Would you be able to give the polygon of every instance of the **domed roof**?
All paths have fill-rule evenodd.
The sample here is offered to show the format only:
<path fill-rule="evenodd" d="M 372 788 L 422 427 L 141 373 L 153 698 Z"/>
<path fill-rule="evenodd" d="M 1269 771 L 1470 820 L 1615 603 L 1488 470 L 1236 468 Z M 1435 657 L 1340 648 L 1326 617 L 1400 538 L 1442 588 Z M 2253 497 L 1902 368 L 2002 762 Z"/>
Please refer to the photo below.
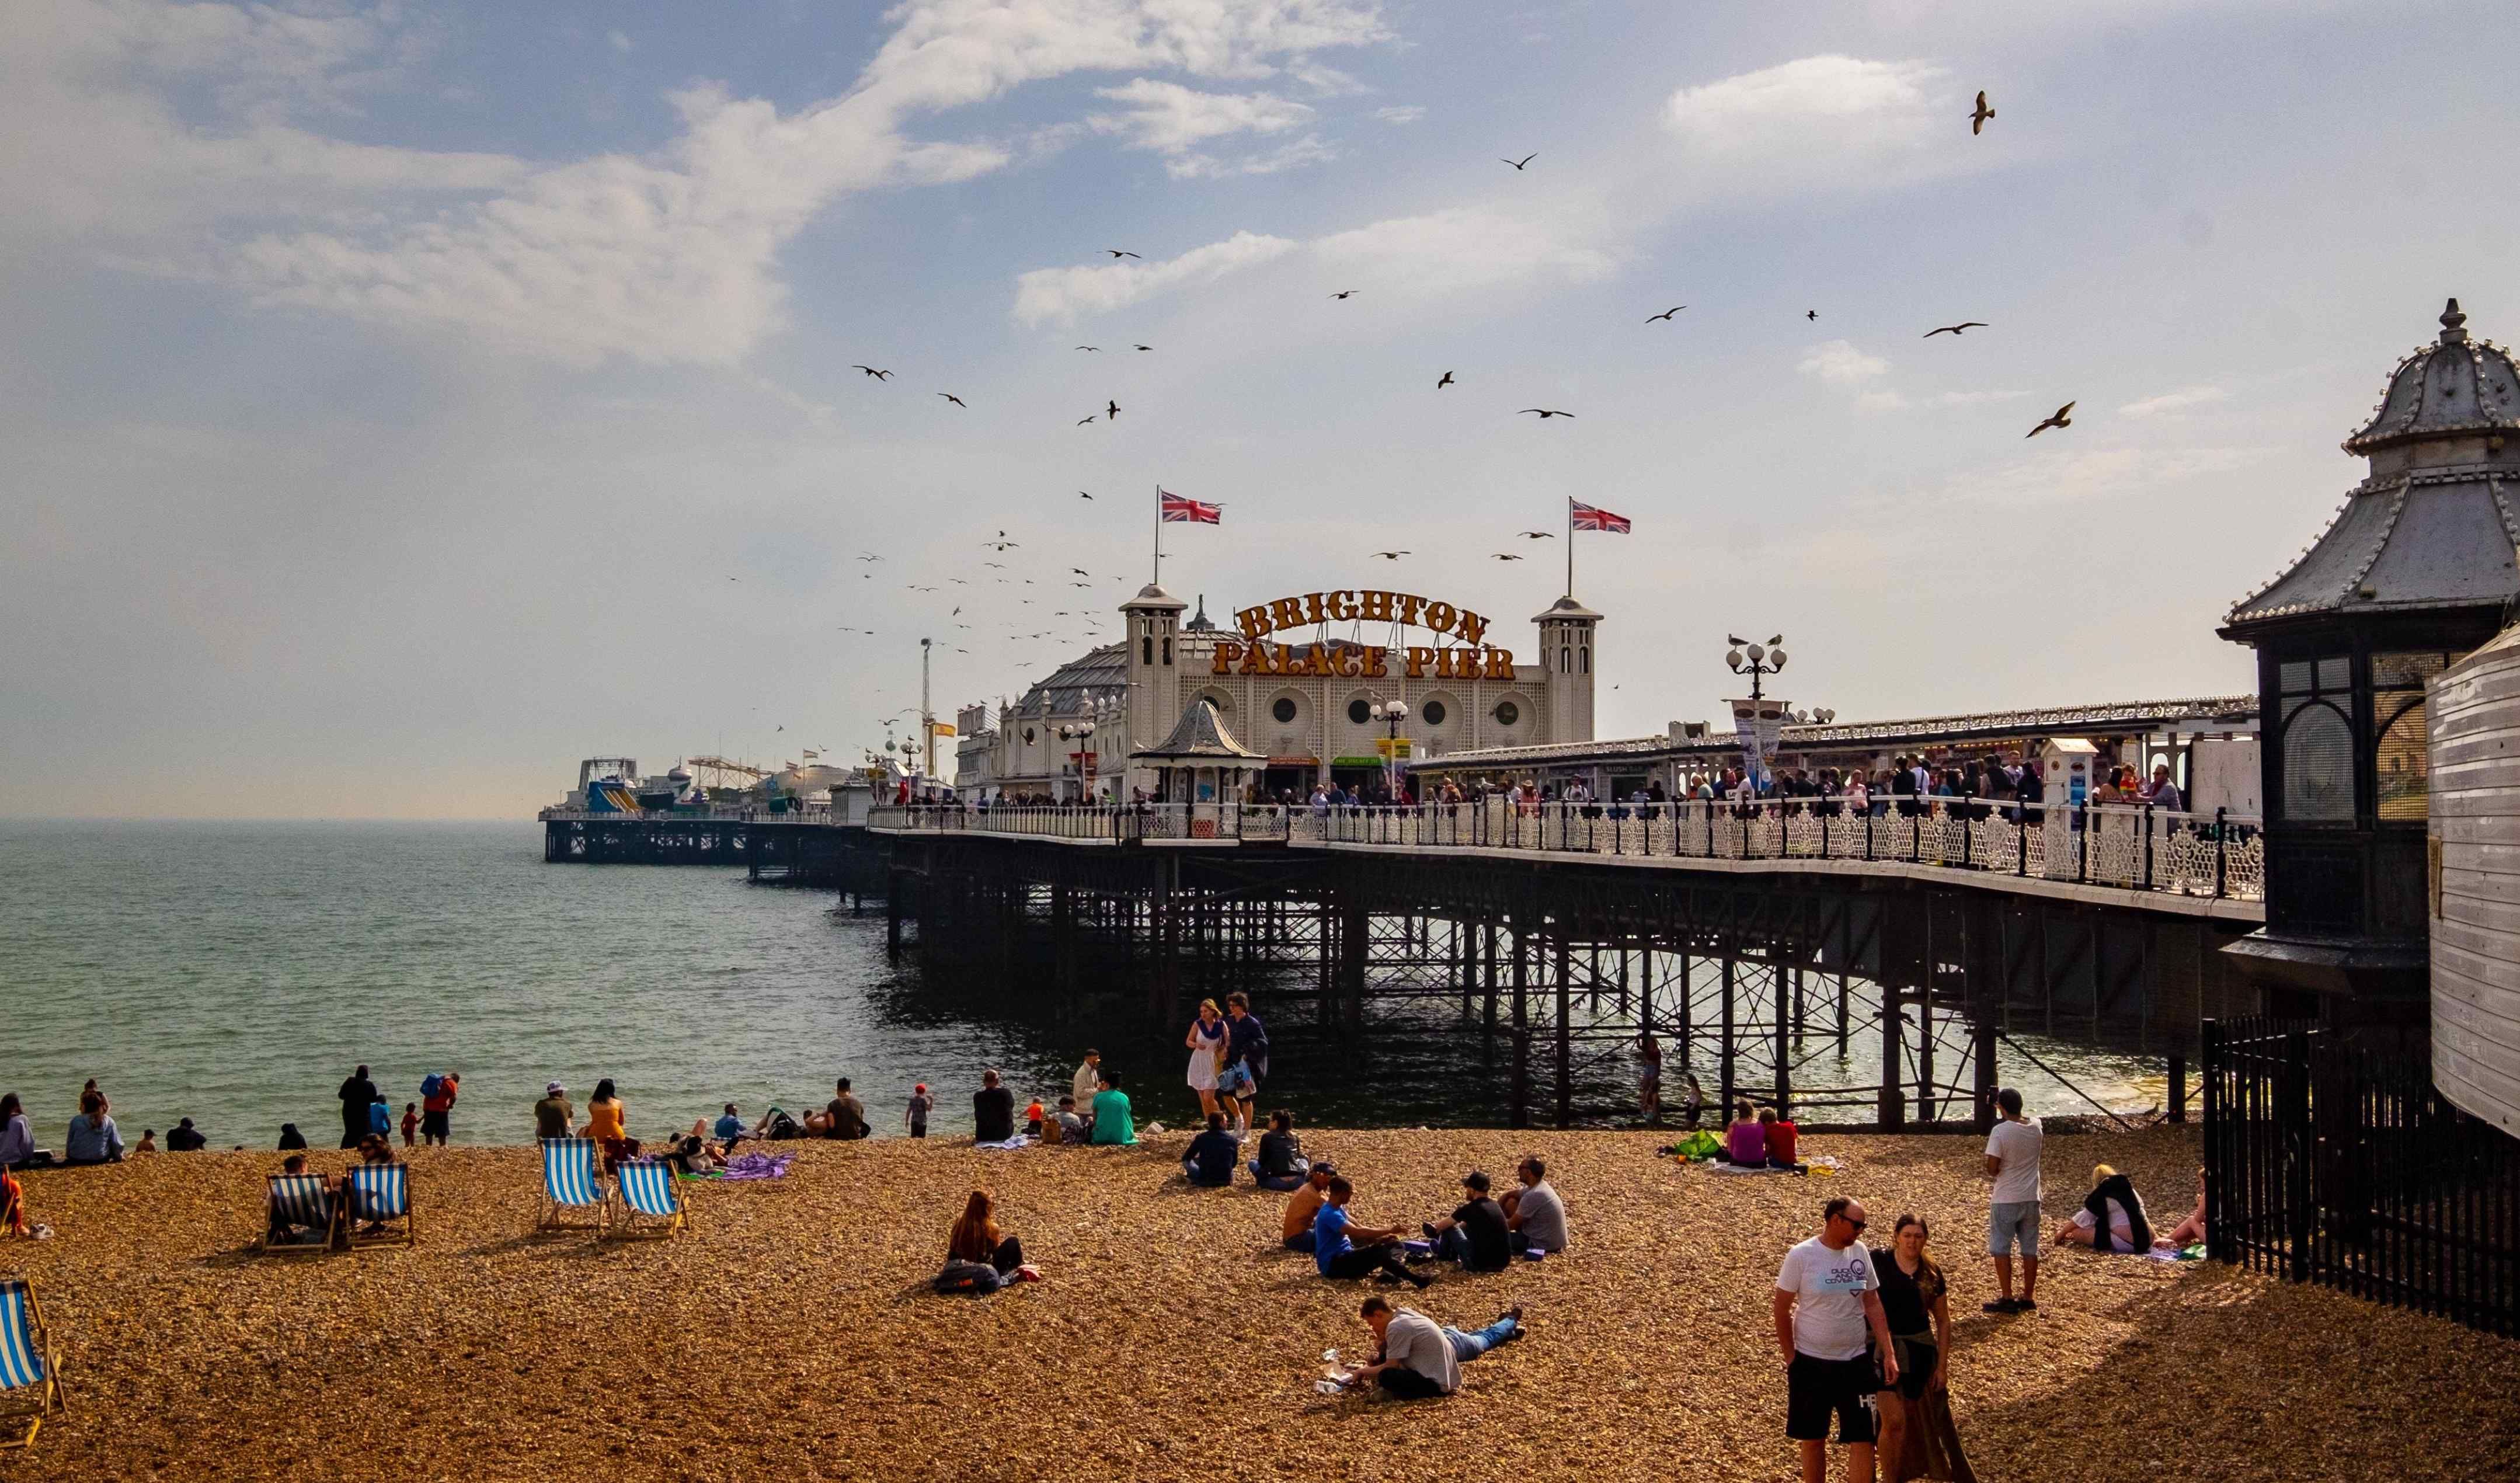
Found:
<path fill-rule="evenodd" d="M 2452 298 L 2440 319 L 2442 330 L 2436 344 L 2420 347 L 2400 363 L 2370 422 L 2343 443 L 2344 450 L 2357 455 L 2443 434 L 2520 431 L 2520 372 L 2508 351 L 2488 341 L 2471 341 L 2456 298 Z"/>

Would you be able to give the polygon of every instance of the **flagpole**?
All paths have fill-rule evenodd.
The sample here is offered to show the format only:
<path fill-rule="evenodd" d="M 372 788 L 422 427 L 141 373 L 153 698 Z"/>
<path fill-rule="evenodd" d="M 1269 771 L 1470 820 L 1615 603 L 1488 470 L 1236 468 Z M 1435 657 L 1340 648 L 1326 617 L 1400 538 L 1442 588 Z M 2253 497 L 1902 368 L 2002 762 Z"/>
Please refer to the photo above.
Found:
<path fill-rule="evenodd" d="M 1566 580 L 1565 597 L 1572 599 L 1572 569 L 1573 536 L 1575 529 L 1572 518 L 1572 514 L 1574 502 L 1568 496 L 1566 514 Z"/>
<path fill-rule="evenodd" d="M 1153 585 L 1160 586 L 1160 536 L 1163 513 L 1162 498 L 1163 492 L 1158 484 L 1158 516 L 1155 527 L 1153 550 Z"/>

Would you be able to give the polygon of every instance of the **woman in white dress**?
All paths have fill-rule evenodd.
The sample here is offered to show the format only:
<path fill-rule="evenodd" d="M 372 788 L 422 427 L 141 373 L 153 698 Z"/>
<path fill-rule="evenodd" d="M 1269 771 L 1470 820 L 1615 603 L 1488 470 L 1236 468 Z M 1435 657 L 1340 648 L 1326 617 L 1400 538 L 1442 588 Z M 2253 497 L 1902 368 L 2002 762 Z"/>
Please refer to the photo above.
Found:
<path fill-rule="evenodd" d="M 1185 1043 L 1191 1052 L 1186 1077 L 1188 1085 L 1198 1094 L 1203 1117 L 1219 1112 L 1219 1104 L 1215 1095 L 1222 1058 L 1228 1038 L 1228 1027 L 1214 999 L 1204 999 L 1200 1004 L 1197 1017 L 1187 1033 Z"/>

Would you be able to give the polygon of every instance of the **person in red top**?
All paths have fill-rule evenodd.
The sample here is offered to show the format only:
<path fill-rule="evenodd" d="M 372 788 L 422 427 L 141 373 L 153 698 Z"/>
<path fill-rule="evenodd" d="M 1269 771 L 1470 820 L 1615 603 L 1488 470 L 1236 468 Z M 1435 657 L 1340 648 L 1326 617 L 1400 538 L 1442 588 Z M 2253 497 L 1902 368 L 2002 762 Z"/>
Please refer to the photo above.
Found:
<path fill-rule="evenodd" d="M 405 1148 L 414 1147 L 421 1119 L 416 1103 L 406 1103 L 406 1109 L 400 1121 L 401 1138 Z"/>
<path fill-rule="evenodd" d="M 1758 1114 L 1765 1144 L 1767 1162 L 1770 1167 L 1807 1172 L 1797 1160 L 1797 1127 L 1792 1121 L 1778 1117 L 1774 1107 L 1762 1107 Z"/>
<path fill-rule="evenodd" d="M 444 1146 L 449 1142 L 451 1109 L 458 1098 L 460 1076 L 450 1070 L 442 1075 L 437 1084 L 437 1091 L 424 1100 L 423 1135 L 428 1144 Z"/>

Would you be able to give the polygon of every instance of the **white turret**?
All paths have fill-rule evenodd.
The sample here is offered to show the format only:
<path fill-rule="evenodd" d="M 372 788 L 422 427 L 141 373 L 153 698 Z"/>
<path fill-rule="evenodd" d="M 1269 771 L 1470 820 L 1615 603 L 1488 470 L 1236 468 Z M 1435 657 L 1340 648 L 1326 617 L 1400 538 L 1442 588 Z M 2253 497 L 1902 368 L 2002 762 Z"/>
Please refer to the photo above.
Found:
<path fill-rule="evenodd" d="M 1545 674 L 1546 715 L 1545 732 L 1539 740 L 1550 742 L 1587 742 L 1595 739 L 1595 638 L 1601 614 L 1587 608 L 1568 595 L 1532 620 L 1538 625 L 1542 667 Z"/>

